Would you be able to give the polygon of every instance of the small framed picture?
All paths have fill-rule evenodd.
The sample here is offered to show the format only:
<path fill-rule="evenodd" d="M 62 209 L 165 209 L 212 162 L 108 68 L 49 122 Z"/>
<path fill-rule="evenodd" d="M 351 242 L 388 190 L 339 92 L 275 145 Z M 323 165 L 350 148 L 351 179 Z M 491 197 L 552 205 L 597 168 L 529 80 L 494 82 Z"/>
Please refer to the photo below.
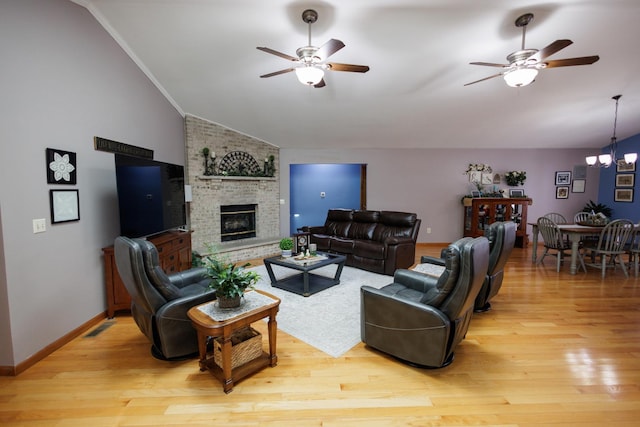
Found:
<path fill-rule="evenodd" d="M 482 173 L 481 176 L 481 184 L 484 185 L 489 185 L 493 183 L 493 175 L 490 173 Z"/>
<path fill-rule="evenodd" d="M 78 221 L 80 219 L 79 208 L 79 194 L 78 190 L 50 190 L 50 199 L 51 221 L 52 224 L 74 221 Z"/>
<path fill-rule="evenodd" d="M 571 191 L 574 193 L 583 193 L 585 192 L 585 188 L 586 180 L 584 179 L 574 179 L 572 182 L 572 187 Z"/>
<path fill-rule="evenodd" d="M 616 171 L 619 172 L 634 172 L 636 171 L 636 167 L 635 163 L 628 163 L 623 159 L 618 159 L 616 162 Z"/>
<path fill-rule="evenodd" d="M 626 174 L 616 174 L 615 186 L 618 187 L 634 187 L 634 182 L 635 174 L 628 174 L 624 173 Z"/>
<path fill-rule="evenodd" d="M 577 179 L 586 179 L 587 175 L 587 166 L 585 165 L 575 165 L 573 169 L 573 176 L 574 180 Z"/>
<path fill-rule="evenodd" d="M 476 198 L 481 197 L 481 192 L 479 191 L 474 191 L 476 190 L 472 191 L 471 192 L 471 196 L 472 198 Z"/>
<path fill-rule="evenodd" d="M 630 188 L 629 189 L 625 188 L 616 188 L 615 190 L 614 197 L 614 201 L 619 202 L 633 202 L 633 192 L 634 190 Z"/>
<path fill-rule="evenodd" d="M 524 191 L 524 189 L 510 189 L 509 192 L 509 196 L 514 198 L 519 197 L 523 197 L 525 196 Z"/>
<path fill-rule="evenodd" d="M 480 183 L 482 179 L 482 173 L 479 171 L 472 171 L 468 173 L 469 177 L 469 181 L 475 183 Z"/>
<path fill-rule="evenodd" d="M 568 186 L 571 182 L 571 171 L 558 171 L 556 172 L 555 173 L 555 185 L 559 185 Z"/>
<path fill-rule="evenodd" d="M 569 186 L 560 186 L 556 187 L 556 199 L 568 199 L 569 195 Z"/>
<path fill-rule="evenodd" d="M 46 148 L 47 183 L 52 184 L 63 184 L 76 185 L 76 153 L 50 148 Z"/>
<path fill-rule="evenodd" d="M 493 175 L 493 184 L 500 184 L 501 180 L 501 175 L 497 173 Z"/>

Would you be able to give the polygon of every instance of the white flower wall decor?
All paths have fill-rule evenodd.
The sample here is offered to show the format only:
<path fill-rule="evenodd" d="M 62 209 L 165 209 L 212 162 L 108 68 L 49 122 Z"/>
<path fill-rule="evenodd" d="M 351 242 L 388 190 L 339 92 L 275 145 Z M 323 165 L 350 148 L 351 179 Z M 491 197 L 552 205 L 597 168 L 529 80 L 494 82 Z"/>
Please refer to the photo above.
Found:
<path fill-rule="evenodd" d="M 47 148 L 46 151 L 47 177 L 47 183 L 52 184 L 63 184 L 76 185 L 76 153 L 55 149 Z"/>

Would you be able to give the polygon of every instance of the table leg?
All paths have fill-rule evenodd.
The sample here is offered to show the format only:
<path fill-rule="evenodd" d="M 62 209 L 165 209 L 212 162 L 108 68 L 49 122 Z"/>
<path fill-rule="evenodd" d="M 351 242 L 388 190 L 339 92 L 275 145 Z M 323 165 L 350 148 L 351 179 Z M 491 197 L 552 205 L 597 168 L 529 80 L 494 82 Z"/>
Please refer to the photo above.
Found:
<path fill-rule="evenodd" d="M 538 236 L 538 229 L 537 224 L 532 224 L 532 242 L 533 246 L 532 255 L 532 263 L 535 264 L 537 260 L 537 256 Z"/>
<path fill-rule="evenodd" d="M 221 348 L 223 379 L 223 389 L 225 393 L 230 393 L 233 389 L 234 386 L 232 374 L 232 359 L 231 355 L 232 351 L 231 335 L 229 334 L 228 336 L 224 336 Z"/>
<path fill-rule="evenodd" d="M 309 273 L 308 271 L 304 271 L 303 274 L 303 295 L 304 297 L 308 297 L 310 295 L 309 288 Z"/>
<path fill-rule="evenodd" d="M 276 282 L 276 279 L 272 269 L 272 264 L 267 261 L 265 261 L 264 264 L 270 279 L 270 282 L 273 286 Z"/>
<path fill-rule="evenodd" d="M 197 335 L 199 355 L 199 365 L 200 371 L 204 372 L 207 368 L 206 367 L 206 350 L 207 336 L 199 331 L 197 331 Z"/>
<path fill-rule="evenodd" d="M 570 274 L 575 275 L 577 271 L 578 253 L 579 249 L 579 245 L 581 237 L 578 233 L 569 233 L 568 236 L 571 242 L 571 257 L 570 270 Z"/>
<path fill-rule="evenodd" d="M 270 366 L 274 368 L 277 364 L 276 342 L 277 338 L 277 323 L 275 317 L 275 313 L 269 316 L 268 325 L 269 352 L 270 360 Z"/>

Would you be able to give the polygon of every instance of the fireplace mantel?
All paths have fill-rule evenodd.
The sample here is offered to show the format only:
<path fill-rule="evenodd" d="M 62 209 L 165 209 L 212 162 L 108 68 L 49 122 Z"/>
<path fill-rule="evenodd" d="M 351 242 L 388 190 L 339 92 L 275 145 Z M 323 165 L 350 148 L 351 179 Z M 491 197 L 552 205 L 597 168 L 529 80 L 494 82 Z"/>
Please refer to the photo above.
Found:
<path fill-rule="evenodd" d="M 216 175 L 212 176 L 200 175 L 196 178 L 200 180 L 213 181 L 211 180 L 218 181 L 272 181 L 276 181 L 276 177 L 258 177 L 236 176 L 222 176 Z"/>

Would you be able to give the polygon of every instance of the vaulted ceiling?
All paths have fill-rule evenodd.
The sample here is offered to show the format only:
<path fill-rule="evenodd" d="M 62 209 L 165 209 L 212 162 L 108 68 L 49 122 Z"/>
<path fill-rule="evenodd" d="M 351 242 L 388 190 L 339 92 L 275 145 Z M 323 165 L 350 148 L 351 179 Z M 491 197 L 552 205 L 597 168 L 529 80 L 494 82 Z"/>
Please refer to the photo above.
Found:
<path fill-rule="evenodd" d="M 465 0 L 351 0 L 347 1 L 237 0 L 69 0 L 86 7 L 126 51 L 181 113 L 196 115 L 284 148 L 600 148 L 608 143 L 613 131 L 615 104 L 611 97 L 621 93 L 617 125 L 618 140 L 640 133 L 640 2 L 636 0 L 563 0 L 559 1 Z M 497 73 L 499 69 L 468 64 L 474 61 L 506 63 L 506 55 L 521 48 L 522 30 L 514 25 L 515 18 L 529 11 L 535 15 L 526 32 L 526 48 L 541 49 L 557 39 L 571 39 L 574 43 L 548 59 L 560 59 L 599 54 L 600 60 L 595 64 L 542 70 L 533 84 L 520 88 L 509 88 L 501 77 L 468 86 L 463 84 Z M 320 89 L 300 84 L 293 72 L 263 79 L 258 76 L 291 66 L 287 60 L 255 49 L 262 45 L 295 57 L 296 48 L 307 45 L 308 27 L 300 16 L 308 7 L 318 11 L 318 21 L 312 25 L 312 45 L 319 46 L 334 37 L 347 45 L 330 58 L 333 62 L 368 65 L 371 69 L 366 74 L 331 71 L 325 74 L 326 87 Z"/>

